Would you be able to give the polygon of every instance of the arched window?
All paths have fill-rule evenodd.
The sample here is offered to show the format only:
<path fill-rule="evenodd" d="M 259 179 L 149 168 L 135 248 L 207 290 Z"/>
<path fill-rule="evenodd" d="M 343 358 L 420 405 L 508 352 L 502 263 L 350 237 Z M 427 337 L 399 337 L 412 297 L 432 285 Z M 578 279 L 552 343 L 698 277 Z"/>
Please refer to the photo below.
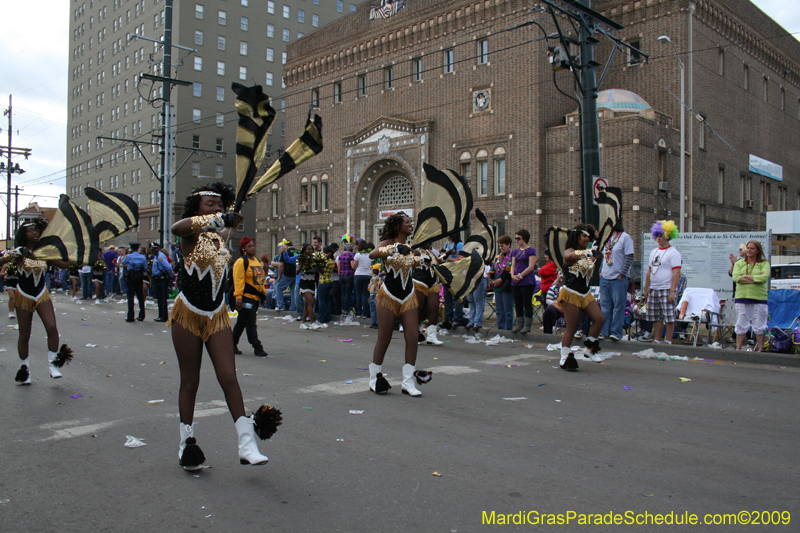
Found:
<path fill-rule="evenodd" d="M 478 190 L 478 196 L 484 196 L 488 195 L 489 182 L 488 181 L 488 150 L 482 149 L 476 153 L 476 174 Z"/>
<path fill-rule="evenodd" d="M 506 151 L 502 146 L 496 148 L 493 153 L 494 165 L 494 195 L 506 195 Z"/>
<path fill-rule="evenodd" d="M 413 205 L 414 201 L 414 192 L 412 184 L 403 176 L 397 175 L 390 178 L 383 186 L 379 194 L 378 203 L 378 208 L 392 208 L 405 205 Z"/>

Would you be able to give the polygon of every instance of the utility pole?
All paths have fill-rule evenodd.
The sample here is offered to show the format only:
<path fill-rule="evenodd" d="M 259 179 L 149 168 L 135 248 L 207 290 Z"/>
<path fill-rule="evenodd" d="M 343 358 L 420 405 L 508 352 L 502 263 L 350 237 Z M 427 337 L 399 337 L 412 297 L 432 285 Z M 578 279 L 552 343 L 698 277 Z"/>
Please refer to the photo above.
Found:
<path fill-rule="evenodd" d="M 555 52 L 556 57 L 564 58 L 554 70 L 561 70 L 568 66 L 573 74 L 575 84 L 580 95 L 581 173 L 582 208 L 582 222 L 598 225 L 599 211 L 594 202 L 594 176 L 600 176 L 599 132 L 597 112 L 597 99 L 598 93 L 616 51 L 621 47 L 629 49 L 647 60 L 648 56 L 633 46 L 610 34 L 609 30 L 621 31 L 624 27 L 591 9 L 591 0 L 542 0 L 557 29 L 560 45 Z M 614 47 L 598 82 L 597 77 L 597 69 L 602 65 L 596 61 L 594 55 L 595 47 L 600 41 L 594 34 L 602 34 L 614 42 Z M 559 16 L 566 16 L 579 26 L 578 41 L 570 37 L 563 31 L 559 22 Z M 569 45 L 578 45 L 579 55 L 573 55 Z"/>
<path fill-rule="evenodd" d="M 12 155 L 23 155 L 27 160 L 31 153 L 31 149 L 25 148 L 13 147 L 12 140 L 13 131 L 12 126 L 12 95 L 9 95 L 9 107 L 4 113 L 8 118 L 8 145 L 4 147 L 0 145 L 0 158 L 3 154 L 3 150 L 6 150 L 7 160 L 6 164 L 0 162 L 0 172 L 6 170 L 7 176 L 7 242 L 12 239 L 11 222 L 12 218 L 11 209 L 11 178 L 12 174 L 21 174 L 25 172 L 18 164 L 12 166 Z"/>
<path fill-rule="evenodd" d="M 171 220 L 171 201 L 166 201 L 166 191 L 172 191 L 172 173 L 167 170 L 172 168 L 173 139 L 170 98 L 172 85 L 190 86 L 191 82 L 171 78 L 171 51 L 173 47 L 195 52 L 195 49 L 172 44 L 172 32 L 173 0 L 165 0 L 164 15 L 164 37 L 163 41 L 147 38 L 141 35 L 135 34 L 130 38 L 141 38 L 162 44 L 164 51 L 161 76 L 145 74 L 139 77 L 162 83 L 161 139 L 159 153 L 161 157 L 159 177 L 160 181 L 159 241 L 165 246 L 166 221 Z"/>

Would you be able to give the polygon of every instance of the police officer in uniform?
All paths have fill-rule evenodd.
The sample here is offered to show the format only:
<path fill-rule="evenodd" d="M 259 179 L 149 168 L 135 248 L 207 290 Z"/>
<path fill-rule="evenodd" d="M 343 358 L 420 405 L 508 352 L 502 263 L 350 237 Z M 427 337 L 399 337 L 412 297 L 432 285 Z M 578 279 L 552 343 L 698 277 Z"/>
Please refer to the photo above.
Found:
<path fill-rule="evenodd" d="M 147 261 L 144 255 L 139 252 L 140 243 L 130 242 L 130 253 L 126 255 L 122 262 L 122 264 L 126 271 L 128 286 L 128 311 L 126 322 L 134 322 L 134 295 L 138 298 L 140 311 L 137 320 L 143 321 L 145 317 L 145 301 L 143 284 L 145 273 L 147 269 Z"/>
<path fill-rule="evenodd" d="M 160 243 L 154 242 L 150 244 L 150 252 L 153 256 L 151 275 L 156 293 L 156 297 L 158 304 L 158 317 L 154 320 L 157 322 L 166 322 L 167 320 L 169 287 L 174 276 L 172 267 L 168 260 L 166 255 L 160 250 Z"/>

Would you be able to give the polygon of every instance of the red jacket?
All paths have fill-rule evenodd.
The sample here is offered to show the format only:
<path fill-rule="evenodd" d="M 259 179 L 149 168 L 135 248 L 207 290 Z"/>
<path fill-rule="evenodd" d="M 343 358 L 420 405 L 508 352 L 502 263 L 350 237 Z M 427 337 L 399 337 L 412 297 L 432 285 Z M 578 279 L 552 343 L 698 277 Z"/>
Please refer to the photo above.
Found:
<path fill-rule="evenodd" d="M 547 294 L 547 292 L 553 283 L 557 278 L 557 269 L 555 263 L 551 260 L 546 262 L 546 264 L 539 269 L 539 275 L 541 279 L 541 293 L 543 296 Z"/>

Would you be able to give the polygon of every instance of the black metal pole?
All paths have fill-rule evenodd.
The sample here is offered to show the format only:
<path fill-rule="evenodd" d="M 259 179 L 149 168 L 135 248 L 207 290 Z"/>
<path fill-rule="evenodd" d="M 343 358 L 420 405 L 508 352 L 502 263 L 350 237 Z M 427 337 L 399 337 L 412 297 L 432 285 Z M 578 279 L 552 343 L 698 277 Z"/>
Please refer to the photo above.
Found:
<path fill-rule="evenodd" d="M 597 97 L 596 64 L 594 60 L 594 47 L 597 39 L 592 38 L 585 20 L 580 25 L 580 70 L 582 87 L 580 124 L 581 136 L 582 183 L 582 222 L 598 225 L 599 211 L 593 200 L 593 176 L 600 176 L 599 131 L 597 113 Z M 581 0 L 581 4 L 591 9 L 591 0 Z"/>
<path fill-rule="evenodd" d="M 171 128 L 167 128 L 168 114 L 170 110 L 171 76 L 172 21 L 173 9 L 173 0 L 165 0 L 164 48 L 162 77 L 166 78 L 162 82 L 163 99 L 162 112 L 162 134 L 160 151 L 161 155 L 160 182 L 160 206 L 159 239 L 162 247 L 166 247 L 165 234 L 166 209 L 171 209 L 165 200 L 165 188 L 167 161 L 167 135 L 171 135 Z"/>

